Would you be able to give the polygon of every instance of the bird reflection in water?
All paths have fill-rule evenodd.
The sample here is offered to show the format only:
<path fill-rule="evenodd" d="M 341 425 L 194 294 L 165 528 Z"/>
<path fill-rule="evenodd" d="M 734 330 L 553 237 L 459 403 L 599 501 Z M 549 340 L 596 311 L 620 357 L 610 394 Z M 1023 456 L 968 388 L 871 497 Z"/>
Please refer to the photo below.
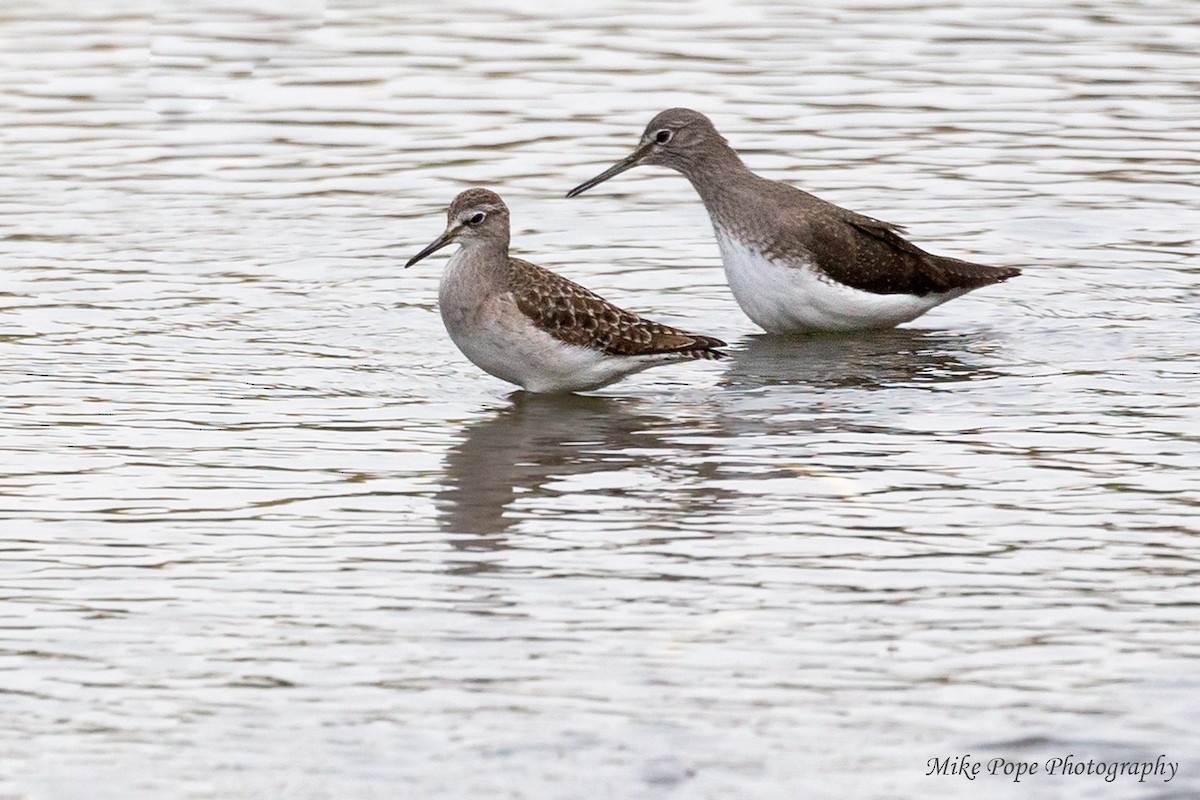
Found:
<path fill-rule="evenodd" d="M 892 393 L 875 394 L 875 389 L 977 380 L 997 374 L 987 366 L 993 344 L 983 335 L 899 329 L 866 336 L 790 338 L 754 335 L 735 351 L 717 392 L 690 404 L 672 396 L 669 402 L 630 397 L 513 394 L 511 404 L 466 428 L 462 440 L 446 455 L 444 484 L 437 496 L 441 528 L 449 534 L 469 534 L 450 541 L 460 551 L 490 551 L 509 547 L 505 534 L 533 515 L 544 522 L 557 512 L 551 505 L 564 479 L 635 469 L 669 471 L 676 486 L 680 468 L 708 477 L 708 492 L 668 492 L 676 513 L 702 520 L 714 502 L 737 500 L 716 485 L 716 477 L 817 477 L 820 491 L 830 490 L 824 478 L 830 471 L 812 459 L 807 442 L 831 429 L 871 432 L 887 423 L 882 412 L 895 411 Z M 837 475 L 836 495 L 852 494 Z M 785 389 L 764 394 L 755 390 L 773 385 Z M 573 503 L 564 513 L 579 514 L 579 506 Z M 864 391 L 878 399 L 864 404 Z M 701 451 L 684 458 L 686 449 Z"/>
<path fill-rule="evenodd" d="M 502 535 L 520 521 L 520 513 L 513 507 L 518 498 L 531 500 L 556 494 L 549 486 L 564 479 L 594 473 L 614 473 L 626 467 L 644 468 L 655 459 L 647 452 L 656 449 L 677 453 L 681 445 L 677 440 L 666 444 L 662 438 L 695 428 L 686 407 L 673 404 L 671 416 L 655 413 L 651 404 L 638 398 L 570 395 L 536 395 L 518 392 L 511 395 L 513 402 L 494 415 L 468 427 L 462 440 L 450 450 L 445 463 L 446 483 L 437 496 L 441 528 L 447 532 L 473 535 L 452 544 L 463 550 L 499 549 L 506 546 Z"/>
<path fill-rule="evenodd" d="M 722 376 L 721 385 L 728 389 L 751 389 L 773 385 L 800 385 L 816 388 L 852 388 L 879 389 L 900 386 L 978 380 L 998 376 L 997 372 L 984 366 L 996 345 L 983 333 L 960 334 L 926 330 L 901 328 L 852 337 L 846 336 L 785 337 L 765 335 L 748 336 L 734 353 L 729 370 Z"/>

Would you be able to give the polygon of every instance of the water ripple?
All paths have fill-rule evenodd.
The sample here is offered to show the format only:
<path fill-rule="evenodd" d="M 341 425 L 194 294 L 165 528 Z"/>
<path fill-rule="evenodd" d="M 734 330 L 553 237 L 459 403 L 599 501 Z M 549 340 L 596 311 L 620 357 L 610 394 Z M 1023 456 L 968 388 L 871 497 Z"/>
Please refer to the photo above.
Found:
<path fill-rule="evenodd" d="M 1179 777 L 1154 787 L 1046 778 L 1029 791 L 1066 798 L 1196 795 L 1199 585 L 1194 543 L 1200 517 L 1197 272 L 1195 8 L 1186 4 L 1048 6 L 1038 0 L 936 7 L 919 0 L 827 4 L 624 2 L 552 10 L 523 0 L 485 4 L 159 3 L 153 11 L 47 0 L 6 9 L 0 31 L 0 242 L 0 521 L 0 690 L 4 697 L 0 797 L 569 797 L 644 797 L 790 797 L 810 793 L 869 798 L 957 796 L 958 786 L 924 774 L 927 759 L 966 752 L 1043 760 L 1057 756 L 1183 761 Z M 657 169 L 636 170 L 573 202 L 562 193 L 628 152 L 651 114 L 674 104 L 706 110 L 755 170 L 907 227 L 935 251 L 1024 268 L 1022 279 L 952 302 L 905 329 L 853 339 L 780 340 L 759 336 L 728 295 L 705 213 L 685 180 Z M 636 309 L 731 340 L 729 362 L 651 371 L 593 398 L 520 398 L 468 365 L 445 336 L 435 306 L 438 264 L 399 265 L 440 231 L 448 199 L 470 184 L 497 187 L 513 207 L 514 250 Z"/>

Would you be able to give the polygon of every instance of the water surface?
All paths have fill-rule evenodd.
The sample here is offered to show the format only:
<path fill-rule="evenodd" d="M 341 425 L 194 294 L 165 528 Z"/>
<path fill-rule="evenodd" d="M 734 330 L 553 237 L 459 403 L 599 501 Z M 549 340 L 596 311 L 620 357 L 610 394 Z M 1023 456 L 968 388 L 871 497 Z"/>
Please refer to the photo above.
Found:
<path fill-rule="evenodd" d="M 0 4 L 0 370 L 0 616 L 0 798 L 628 798 L 963 797 L 963 779 L 925 776 L 930 757 L 1148 759 L 1164 753 L 1182 769 L 1170 783 L 1077 777 L 976 781 L 973 797 L 1182 798 L 1200 794 L 1197 535 L 1200 520 L 1199 347 L 1196 4 L 839 2 L 833 5 L 616 2 L 550 12 L 540 2 L 267 4 L 42 2 Z M 896 331 L 850 339 L 778 340 L 759 335 L 728 294 L 706 215 L 686 180 L 660 169 L 635 170 L 569 202 L 565 191 L 627 153 L 652 114 L 674 104 L 705 110 L 754 169 L 894 223 L 937 252 L 1026 269 L 1022 278 L 955 301 Z M 514 250 L 641 312 L 730 340 L 731 360 L 653 370 L 588 398 L 524 398 L 469 365 L 445 336 L 434 302 L 442 255 L 405 272 L 400 265 L 441 231 L 448 200 L 471 184 L 498 189 L 513 208 Z"/>

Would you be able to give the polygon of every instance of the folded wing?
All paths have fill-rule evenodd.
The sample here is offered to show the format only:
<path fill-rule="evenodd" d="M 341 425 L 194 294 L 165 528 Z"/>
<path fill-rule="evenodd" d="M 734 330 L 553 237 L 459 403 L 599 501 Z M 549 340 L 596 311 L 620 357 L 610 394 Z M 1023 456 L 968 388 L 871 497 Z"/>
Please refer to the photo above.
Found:
<path fill-rule="evenodd" d="M 614 305 L 579 284 L 521 259 L 511 258 L 511 283 L 514 299 L 519 309 L 539 328 L 565 343 L 599 350 L 609 355 L 630 356 L 661 354 L 677 354 L 683 358 L 719 358 L 724 355 L 716 349 L 725 345 L 724 341 L 711 337 L 688 333 L 672 327 L 648 320 Z"/>

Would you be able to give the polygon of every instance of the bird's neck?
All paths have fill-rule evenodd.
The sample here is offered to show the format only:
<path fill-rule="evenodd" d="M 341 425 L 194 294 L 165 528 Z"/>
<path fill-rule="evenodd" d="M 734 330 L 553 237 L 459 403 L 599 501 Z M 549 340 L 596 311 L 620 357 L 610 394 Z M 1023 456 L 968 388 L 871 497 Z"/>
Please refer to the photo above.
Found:
<path fill-rule="evenodd" d="M 503 284 L 508 278 L 509 264 L 508 241 L 486 240 L 464 242 L 458 253 L 453 256 L 447 265 L 444 279 L 468 286 L 475 290 L 487 291 Z"/>
<path fill-rule="evenodd" d="M 691 182 L 710 212 L 724 205 L 729 201 L 731 188 L 755 177 L 733 149 L 722 142 L 719 146 L 707 148 L 678 166 L 679 171 Z"/>

